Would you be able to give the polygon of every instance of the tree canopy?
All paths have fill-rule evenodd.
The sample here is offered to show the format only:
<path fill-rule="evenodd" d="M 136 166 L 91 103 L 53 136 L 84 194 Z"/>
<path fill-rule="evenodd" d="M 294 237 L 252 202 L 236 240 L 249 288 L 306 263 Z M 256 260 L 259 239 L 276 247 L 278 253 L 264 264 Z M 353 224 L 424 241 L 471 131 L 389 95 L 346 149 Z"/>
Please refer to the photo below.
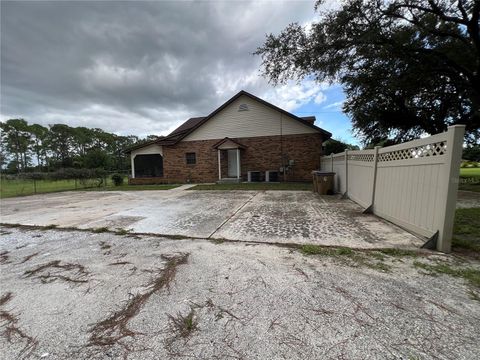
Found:
<path fill-rule="evenodd" d="M 106 132 L 97 128 L 92 129 L 84 127 L 73 127 L 63 124 L 54 124 L 47 127 L 37 124 L 30 124 L 22 119 L 11 119 L 0 123 L 1 136 L 0 161 L 3 170 L 6 164 L 6 171 L 12 173 L 23 173 L 29 171 L 51 171 L 66 168 L 88 169 L 99 168 L 106 170 L 123 171 L 128 170 L 130 166 L 129 158 L 124 152 L 127 148 L 145 140 L 139 140 L 137 136 L 122 136 Z M 152 134 L 147 138 L 152 139 Z"/>
<path fill-rule="evenodd" d="M 345 0 L 338 9 L 323 11 L 321 0 L 315 4 L 320 19 L 308 28 L 304 28 L 297 23 L 290 24 L 279 35 L 269 34 L 264 44 L 254 53 L 262 56 L 262 72 L 274 85 L 290 79 L 314 78 L 318 81 L 338 82 L 343 85 L 347 98 L 343 109 L 351 118 L 355 132 L 366 143 L 376 143 L 388 138 L 398 142 L 408 140 L 425 133 L 431 134 L 443 131 L 451 124 L 466 124 L 466 141 L 472 143 L 478 142 L 480 138 L 480 36 L 479 28 L 480 0 Z"/>

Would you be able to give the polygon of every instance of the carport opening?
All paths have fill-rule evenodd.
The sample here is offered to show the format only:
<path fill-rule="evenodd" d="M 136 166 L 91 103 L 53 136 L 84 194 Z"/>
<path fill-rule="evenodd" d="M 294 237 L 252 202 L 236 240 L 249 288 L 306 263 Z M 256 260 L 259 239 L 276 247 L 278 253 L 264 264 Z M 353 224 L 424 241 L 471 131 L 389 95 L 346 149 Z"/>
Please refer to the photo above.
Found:
<path fill-rule="evenodd" d="M 159 154 L 149 154 L 147 155 L 139 155 L 135 156 L 134 161 L 135 173 L 135 177 L 163 177 L 163 157 Z"/>

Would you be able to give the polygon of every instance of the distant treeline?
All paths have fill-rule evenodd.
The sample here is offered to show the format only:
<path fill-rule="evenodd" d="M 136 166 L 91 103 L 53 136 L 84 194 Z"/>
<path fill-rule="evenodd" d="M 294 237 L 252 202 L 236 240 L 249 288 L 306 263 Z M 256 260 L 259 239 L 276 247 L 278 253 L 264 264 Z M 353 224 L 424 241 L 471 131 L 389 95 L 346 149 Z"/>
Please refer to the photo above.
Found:
<path fill-rule="evenodd" d="M 106 132 L 99 128 L 73 127 L 63 124 L 54 124 L 47 127 L 37 124 L 28 124 L 24 119 L 11 119 L 5 122 L 0 123 L 1 134 L 0 165 L 3 173 L 16 174 L 30 172 L 50 172 L 65 168 L 84 169 L 102 169 L 108 171 L 127 171 L 130 167 L 130 161 L 128 156 L 123 152 L 129 147 L 140 142 L 152 140 L 156 136 L 149 136 L 145 139 L 140 139 L 135 135 L 121 136 Z"/>

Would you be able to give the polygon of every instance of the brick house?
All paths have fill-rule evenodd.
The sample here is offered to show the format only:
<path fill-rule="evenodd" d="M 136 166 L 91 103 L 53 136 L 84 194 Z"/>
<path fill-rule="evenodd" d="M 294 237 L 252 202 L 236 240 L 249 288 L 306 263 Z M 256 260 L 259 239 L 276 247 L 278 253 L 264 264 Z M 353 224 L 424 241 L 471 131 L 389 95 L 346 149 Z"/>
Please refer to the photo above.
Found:
<path fill-rule="evenodd" d="M 311 171 L 320 167 L 320 158 L 322 154 L 322 142 L 332 137 L 330 133 L 314 125 L 315 117 L 298 117 L 267 102 L 245 91 L 241 91 L 206 117 L 191 118 L 167 136 L 129 149 L 131 157 L 132 173 L 129 182 L 135 184 L 231 181 L 311 181 Z"/>

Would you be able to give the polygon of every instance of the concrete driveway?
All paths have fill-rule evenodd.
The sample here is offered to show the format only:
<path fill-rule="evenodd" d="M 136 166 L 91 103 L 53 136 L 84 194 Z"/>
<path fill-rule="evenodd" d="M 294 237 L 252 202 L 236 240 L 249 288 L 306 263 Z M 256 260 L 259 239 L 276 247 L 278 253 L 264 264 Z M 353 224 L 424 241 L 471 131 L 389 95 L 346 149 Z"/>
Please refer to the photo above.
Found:
<path fill-rule="evenodd" d="M 392 224 L 371 215 L 363 215 L 359 206 L 349 200 L 342 200 L 335 196 L 321 197 L 310 192 L 298 191 L 203 191 L 185 190 L 181 188 L 159 191 L 143 191 L 69 192 L 40 195 L 2 200 L 1 223 L 69 227 L 83 229 L 107 227 L 112 230 L 125 229 L 137 233 L 147 233 L 165 235 L 178 235 L 197 238 L 210 238 L 271 243 L 287 243 L 314 244 L 363 248 L 398 247 L 420 247 L 424 241 Z"/>

